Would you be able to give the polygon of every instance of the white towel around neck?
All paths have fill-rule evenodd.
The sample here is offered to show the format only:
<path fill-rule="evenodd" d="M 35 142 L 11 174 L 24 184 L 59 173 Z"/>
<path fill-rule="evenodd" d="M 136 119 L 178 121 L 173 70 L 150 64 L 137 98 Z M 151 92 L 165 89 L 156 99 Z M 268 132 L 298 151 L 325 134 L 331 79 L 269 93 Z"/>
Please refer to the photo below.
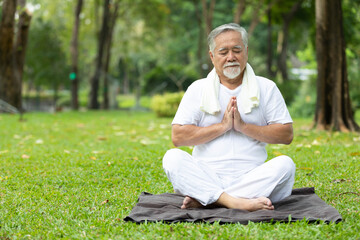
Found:
<path fill-rule="evenodd" d="M 258 83 L 254 72 L 251 66 L 247 63 L 243 78 L 241 91 L 238 97 L 239 101 L 242 105 L 245 113 L 250 113 L 254 107 L 259 107 L 260 96 Z M 200 108 L 203 111 L 212 115 L 214 115 L 221 110 L 218 98 L 219 94 L 220 81 L 215 69 L 215 67 L 208 75 L 206 79 L 207 82 L 203 91 Z"/>

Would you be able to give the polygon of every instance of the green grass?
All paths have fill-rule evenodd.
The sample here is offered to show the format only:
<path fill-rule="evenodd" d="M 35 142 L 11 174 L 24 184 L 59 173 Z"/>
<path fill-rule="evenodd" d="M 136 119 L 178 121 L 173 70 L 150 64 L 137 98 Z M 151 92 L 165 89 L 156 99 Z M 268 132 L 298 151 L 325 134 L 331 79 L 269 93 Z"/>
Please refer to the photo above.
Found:
<path fill-rule="evenodd" d="M 294 187 L 315 187 L 317 193 L 324 201 L 338 209 L 344 220 L 338 224 L 307 224 L 306 220 L 295 223 L 251 223 L 247 225 L 233 224 L 224 225 L 201 223 L 192 224 L 188 223 L 171 224 L 153 223 L 136 224 L 123 221 L 137 201 L 138 196 L 144 191 L 156 194 L 173 191 L 162 169 L 162 157 L 166 150 L 173 147 L 170 138 L 170 127 L 171 119 L 157 119 L 152 113 L 116 112 L 98 112 L 81 113 L 71 112 L 54 114 L 36 113 L 25 114 L 25 122 L 19 122 L 19 116 L 0 114 L 0 239 L 52 239 L 56 238 L 77 239 L 260 239 L 360 239 L 360 229 L 359 195 L 360 189 L 359 175 L 360 135 L 355 133 L 332 133 L 310 130 L 311 119 L 294 119 L 295 138 L 291 146 L 268 145 L 269 158 L 281 154 L 286 154 L 292 157 L 297 164 L 296 182 Z"/>

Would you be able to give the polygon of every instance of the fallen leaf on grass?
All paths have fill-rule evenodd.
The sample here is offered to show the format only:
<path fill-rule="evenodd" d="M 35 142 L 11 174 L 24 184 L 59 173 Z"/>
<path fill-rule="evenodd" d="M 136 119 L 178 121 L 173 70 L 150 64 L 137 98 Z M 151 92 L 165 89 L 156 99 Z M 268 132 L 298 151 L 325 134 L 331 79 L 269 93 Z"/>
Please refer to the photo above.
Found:
<path fill-rule="evenodd" d="M 5 178 L 0 177 L 0 181 L 4 181 L 8 179 L 8 176 L 3 177 Z"/>
<path fill-rule="evenodd" d="M 101 154 L 105 152 L 103 151 L 97 151 L 95 150 L 91 152 L 94 154 Z"/>
<path fill-rule="evenodd" d="M 310 144 L 315 145 L 322 145 L 316 140 L 315 140 Z"/>
<path fill-rule="evenodd" d="M 279 156 L 284 155 L 284 154 L 278 151 L 273 151 L 273 153 L 275 156 Z"/>
<path fill-rule="evenodd" d="M 336 183 L 347 182 L 351 182 L 351 180 L 349 179 L 336 179 L 330 182 L 332 183 Z"/>
<path fill-rule="evenodd" d="M 27 159 L 31 157 L 25 154 L 24 153 L 21 157 L 24 159 Z"/>
<path fill-rule="evenodd" d="M 338 196 L 346 194 L 354 194 L 360 196 L 360 193 L 354 192 L 345 192 L 337 194 Z"/>
<path fill-rule="evenodd" d="M 154 141 L 152 141 L 149 139 L 144 139 L 140 140 L 140 142 L 141 144 L 146 146 L 147 145 L 154 144 Z"/>
<path fill-rule="evenodd" d="M 313 170 L 313 168 L 309 167 L 300 167 L 296 169 L 300 170 Z"/>
<path fill-rule="evenodd" d="M 139 160 L 138 157 L 133 157 L 133 160 Z"/>
<path fill-rule="evenodd" d="M 360 156 L 360 152 L 352 152 L 348 154 L 351 156 Z"/>
<path fill-rule="evenodd" d="M 2 150 L 1 152 L 0 150 L 0 155 L 3 154 L 10 152 L 7 150 Z"/>
<path fill-rule="evenodd" d="M 100 204 L 103 205 L 109 202 L 109 200 L 107 199 L 105 200 Z"/>
<path fill-rule="evenodd" d="M 271 146 L 272 149 L 280 149 L 282 147 L 275 145 Z"/>
<path fill-rule="evenodd" d="M 96 157 L 92 156 L 91 155 L 90 159 L 95 160 L 96 160 Z"/>
<path fill-rule="evenodd" d="M 98 136 L 98 140 L 103 141 L 107 140 L 107 137 L 102 136 Z"/>

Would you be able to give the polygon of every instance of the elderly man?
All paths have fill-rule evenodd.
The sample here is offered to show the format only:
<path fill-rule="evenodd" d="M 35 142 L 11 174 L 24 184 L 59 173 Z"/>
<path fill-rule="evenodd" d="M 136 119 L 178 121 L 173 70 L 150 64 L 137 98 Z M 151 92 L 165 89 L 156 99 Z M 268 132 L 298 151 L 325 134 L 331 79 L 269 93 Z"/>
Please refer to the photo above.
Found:
<path fill-rule="evenodd" d="M 263 209 L 274 210 L 273 203 L 281 200 L 290 195 L 294 182 L 295 166 L 291 158 L 287 156 L 279 156 L 267 162 L 266 144 L 291 144 L 293 136 L 292 121 L 281 93 L 273 82 L 265 78 L 256 76 L 248 62 L 248 42 L 247 33 L 245 29 L 236 24 L 231 23 L 217 27 L 208 35 L 209 52 L 214 68 L 205 79 L 195 81 L 187 90 L 180 104 L 172 124 L 172 140 L 175 146 L 195 146 L 191 155 L 179 149 L 170 149 L 163 158 L 163 167 L 176 192 L 185 196 L 181 208 L 196 208 L 211 205 L 253 211 Z"/>

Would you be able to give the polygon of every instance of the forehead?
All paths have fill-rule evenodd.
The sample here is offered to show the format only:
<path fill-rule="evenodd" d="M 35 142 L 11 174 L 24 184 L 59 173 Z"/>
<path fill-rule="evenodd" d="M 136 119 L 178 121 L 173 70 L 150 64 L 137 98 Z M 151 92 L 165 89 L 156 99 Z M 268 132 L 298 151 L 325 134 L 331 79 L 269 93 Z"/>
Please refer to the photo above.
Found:
<path fill-rule="evenodd" d="M 215 49 L 224 48 L 231 48 L 237 45 L 239 45 L 243 46 L 243 43 L 242 38 L 240 33 L 236 31 L 227 31 L 225 32 L 224 32 L 215 37 L 214 42 L 215 40 Z"/>

